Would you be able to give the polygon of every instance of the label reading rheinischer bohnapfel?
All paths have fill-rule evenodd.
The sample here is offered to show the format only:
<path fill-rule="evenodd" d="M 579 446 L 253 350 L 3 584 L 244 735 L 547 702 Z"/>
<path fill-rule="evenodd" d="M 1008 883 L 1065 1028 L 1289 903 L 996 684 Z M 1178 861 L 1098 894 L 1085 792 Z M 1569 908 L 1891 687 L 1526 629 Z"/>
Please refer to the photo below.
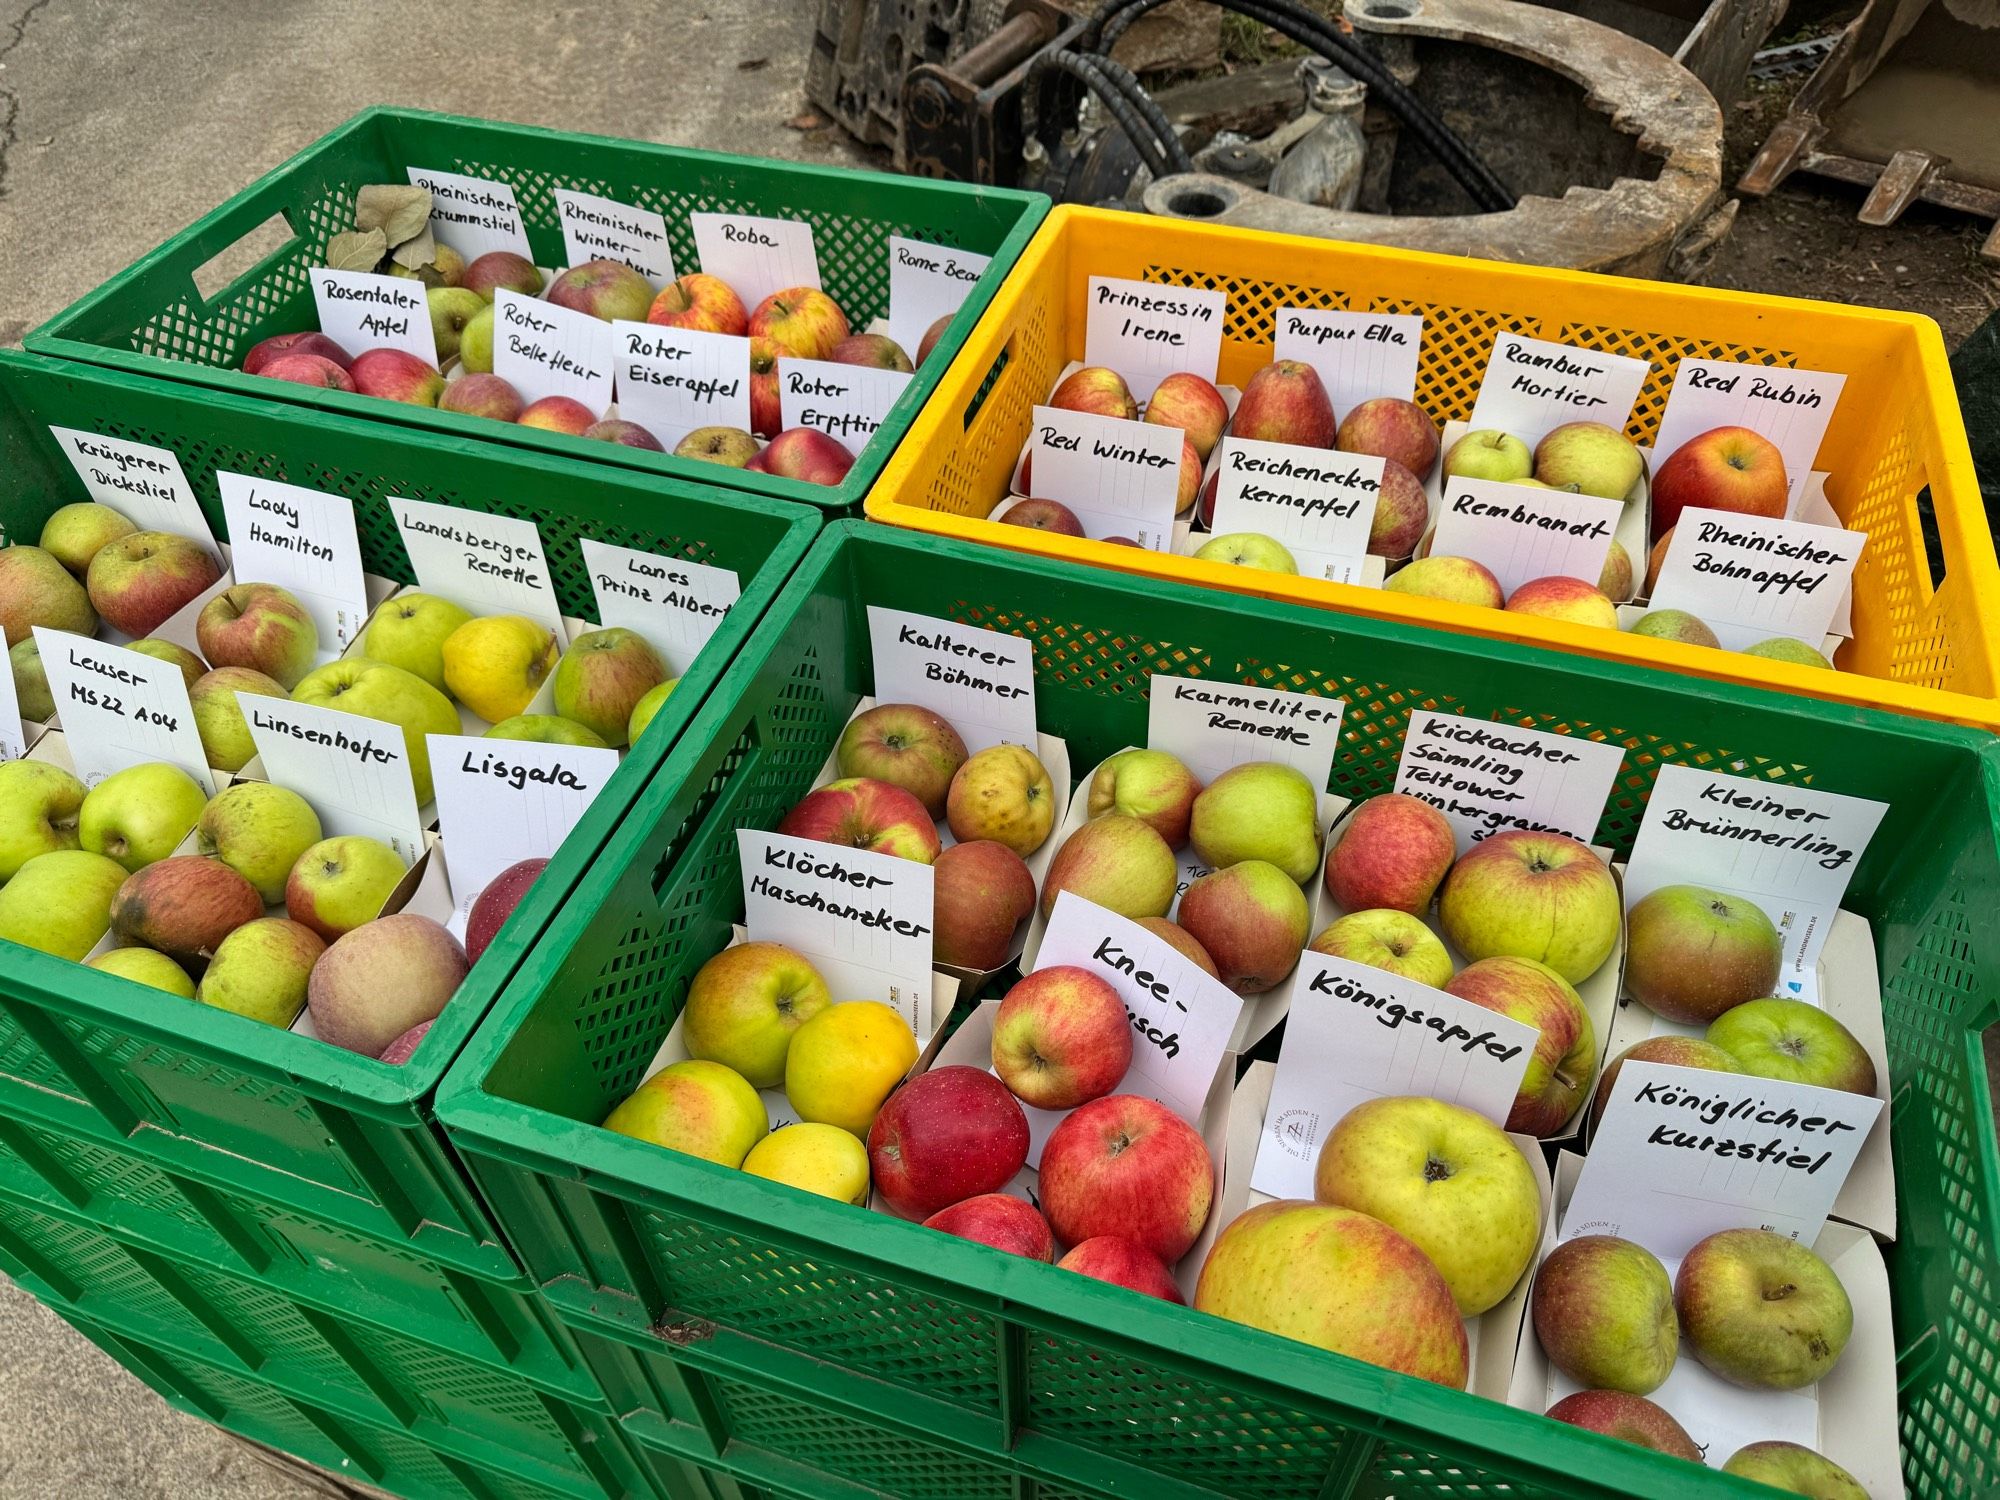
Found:
<path fill-rule="evenodd" d="M 645 427 L 671 452 L 690 431 L 705 427 L 729 427 L 748 434 L 750 426 L 750 341 L 745 337 L 620 320 L 612 324 L 616 391 L 621 417 Z"/>
<path fill-rule="evenodd" d="M 1555 427 L 1571 422 L 1592 421 L 1623 430 L 1650 369 L 1648 361 L 1504 333 L 1497 334 L 1469 424 L 1473 430 L 1493 429 L 1512 434 L 1532 448 Z"/>
<path fill-rule="evenodd" d="M 1039 405 L 1033 409 L 1030 445 L 1030 477 L 1035 497 L 1057 500 L 1074 512 L 1090 538 L 1124 537 L 1150 550 L 1171 551 L 1185 437 L 1179 429 Z"/>
<path fill-rule="evenodd" d="M 1280 308 L 1275 315 L 1273 359 L 1299 361 L 1312 366 L 1324 385 L 1336 413 L 1343 417 L 1361 401 L 1384 396 L 1409 400 L 1414 398 L 1424 320 L 1420 315 Z"/>
<path fill-rule="evenodd" d="M 534 259 L 511 184 L 433 169 L 409 168 L 407 174 L 411 185 L 427 189 L 433 196 L 430 225 L 435 238 L 461 253 L 469 262 L 488 252 L 505 251 Z"/>
<path fill-rule="evenodd" d="M 374 348 L 394 348 L 436 367 L 439 361 L 424 283 L 418 280 L 361 272 L 316 268 L 309 271 L 321 332 L 352 355 Z"/>
<path fill-rule="evenodd" d="M 1818 650 L 1851 583 L 1854 567 L 1867 541 L 1866 533 L 1794 521 L 1691 508 L 1679 516 L 1651 598 L 1651 609 L 1683 609 L 1708 623 L 1725 649 L 1739 650 L 1774 637 L 1790 637 Z"/>
<path fill-rule="evenodd" d="M 527 403 L 556 395 L 578 401 L 595 416 L 601 416 L 613 399 L 614 330 L 611 324 L 594 316 L 503 288 L 495 293 L 493 372 L 513 384 Z"/>
<path fill-rule="evenodd" d="M 1217 535 L 1247 532 L 1270 536 L 1292 553 L 1302 575 L 1356 583 L 1364 569 L 1370 532 L 1380 494 L 1384 459 L 1225 436 L 1217 449 L 1215 502 L 1210 528 Z"/>
<path fill-rule="evenodd" d="M 1172 373 L 1189 372 L 1212 382 L 1217 376 L 1227 297 L 1222 291 L 1093 276 L 1088 281 L 1085 364 L 1106 367 L 1123 375 L 1136 401 L 1146 403 L 1161 380 Z"/>
<path fill-rule="evenodd" d="M 1393 790 L 1432 803 L 1452 825 L 1460 852 L 1493 833 L 1512 828 L 1558 832 L 1588 844 L 1593 838 L 1625 756 L 1618 745 L 1416 709 L 1408 723 Z"/>
<path fill-rule="evenodd" d="M 479 614 L 518 613 L 561 630 L 561 617 L 538 530 L 531 521 L 392 496 L 388 502 L 419 587 Z"/>
<path fill-rule="evenodd" d="M 602 626 L 633 629 L 661 655 L 673 676 L 684 675 L 741 594 L 738 576 L 731 570 L 648 553 L 582 537 L 579 545 L 590 574 Z"/>
<path fill-rule="evenodd" d="M 868 616 L 876 694 L 881 703 L 913 703 L 940 715 L 957 730 L 971 753 L 1003 743 L 1034 749 L 1038 746 L 1033 644 L 1022 637 L 870 604 Z"/>
<path fill-rule="evenodd" d="M 1256 686 L 1154 675 L 1150 680 L 1147 746 L 1176 755 L 1206 785 L 1236 764 L 1273 760 L 1297 768 L 1318 792 L 1326 786 L 1338 746 L 1345 701 Z"/>
<path fill-rule="evenodd" d="M 122 647 L 65 632 L 35 626 L 33 633 L 78 776 L 89 786 L 118 771 L 147 762 L 162 761 L 178 766 L 212 796 L 215 788 L 189 700 L 186 680 L 178 665 Z"/>
<path fill-rule="evenodd" d="M 314 807 L 327 837 L 361 835 L 387 843 L 410 866 L 424 850 L 423 832 L 405 737 L 396 725 L 322 706 L 239 693 L 237 698 L 268 780 L 296 791 Z"/>
<path fill-rule="evenodd" d="M 584 192 L 560 188 L 553 190 L 567 252 L 568 264 L 574 266 L 602 258 L 626 264 L 648 278 L 657 289 L 675 279 L 674 263 L 664 218 L 659 213 Z"/>
<path fill-rule="evenodd" d="M 215 549 L 214 535 L 175 453 L 166 448 L 54 425 L 49 428 L 93 500 L 121 512 L 141 530 L 169 532 L 199 541 L 213 553 Z"/>
<path fill-rule="evenodd" d="M 293 592 L 315 623 L 322 652 L 339 655 L 361 630 L 370 611 L 352 501 L 346 496 L 221 470 L 216 477 L 232 542 L 232 565 L 237 578 L 274 584 Z"/>

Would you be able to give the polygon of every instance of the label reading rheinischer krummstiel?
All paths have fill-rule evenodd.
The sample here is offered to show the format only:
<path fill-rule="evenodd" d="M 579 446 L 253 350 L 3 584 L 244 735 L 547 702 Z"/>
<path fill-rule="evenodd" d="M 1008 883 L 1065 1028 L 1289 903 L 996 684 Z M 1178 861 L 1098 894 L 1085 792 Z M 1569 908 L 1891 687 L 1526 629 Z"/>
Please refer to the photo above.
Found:
<path fill-rule="evenodd" d="M 141 530 L 169 532 L 199 541 L 213 553 L 216 549 L 213 534 L 175 453 L 166 448 L 59 426 L 49 428 L 93 500 L 121 512 Z"/>
<path fill-rule="evenodd" d="M 1578 493 L 1530 488 L 1504 482 L 1445 477 L 1431 549 L 1432 556 L 1470 558 L 1494 573 L 1503 594 L 1509 596 L 1525 582 L 1552 575 L 1599 583 L 1623 508 L 1623 501 Z"/>
<path fill-rule="evenodd" d="M 1185 437 L 1178 429 L 1039 405 L 1033 409 L 1029 455 L 1034 496 L 1055 500 L 1073 510 L 1090 538 L 1124 537 L 1150 550 L 1171 551 Z"/>
<path fill-rule="evenodd" d="M 616 391 L 621 417 L 645 427 L 671 452 L 690 431 L 705 427 L 729 427 L 748 434 L 750 426 L 750 341 L 744 337 L 620 320 L 612 324 Z"/>
<path fill-rule="evenodd" d="M 395 348 L 435 367 L 439 361 L 424 283 L 418 280 L 360 272 L 316 268 L 309 271 L 321 332 L 353 356 L 374 348 Z"/>
<path fill-rule="evenodd" d="M 420 589 L 442 596 L 478 614 L 519 613 L 561 630 L 561 617 L 538 530 L 531 521 L 392 496 L 388 502 Z"/>
<path fill-rule="evenodd" d="M 1710 625 L 1724 649 L 1739 650 L 1779 635 L 1799 640 L 1819 651 L 1850 581 L 1867 537 L 1865 533 L 1795 521 L 1689 508 L 1679 516 L 1651 598 L 1651 609 L 1684 609 Z"/>
<path fill-rule="evenodd" d="M 613 399 L 614 326 L 600 318 L 502 288 L 495 293 L 493 372 L 512 383 L 527 403 L 556 395 L 578 401 L 598 418 Z"/>
<path fill-rule="evenodd" d="M 1473 430 L 1495 429 L 1516 436 L 1532 448 L 1555 427 L 1571 422 L 1592 421 L 1623 430 L 1650 369 L 1648 361 L 1504 333 L 1497 334 L 1469 424 Z"/>
<path fill-rule="evenodd" d="M 1338 746 L 1345 701 L 1255 686 L 1155 675 L 1150 680 L 1147 746 L 1176 755 L 1206 785 L 1236 764 L 1275 760 L 1300 771 L 1317 792 L 1326 786 Z"/>
<path fill-rule="evenodd" d="M 808 427 L 821 431 L 855 454 L 860 454 L 913 378 L 912 374 L 883 368 L 781 357 L 776 363 L 782 427 Z"/>
<path fill-rule="evenodd" d="M 1217 536 L 1245 531 L 1270 536 L 1292 553 L 1301 574 L 1343 582 L 1358 582 L 1364 569 L 1370 532 L 1381 490 L 1384 462 L 1380 457 L 1340 453 L 1226 436 L 1218 446 L 1215 501 L 1210 528 Z"/>
<path fill-rule="evenodd" d="M 766 296 L 800 286 L 818 288 L 822 285 L 813 227 L 804 221 L 745 214 L 695 212 L 689 218 L 702 271 L 726 282 L 737 294 L 746 309 L 754 309 Z"/>
<path fill-rule="evenodd" d="M 33 633 L 78 776 L 89 786 L 118 771 L 147 762 L 162 761 L 178 766 L 212 796 L 215 788 L 189 700 L 186 680 L 178 665 L 122 647 L 65 632 L 35 626 Z"/>
<path fill-rule="evenodd" d="M 568 264 L 574 266 L 602 258 L 626 264 L 647 277 L 657 289 L 676 278 L 664 217 L 658 213 L 592 194 L 559 188 L 553 190 L 566 246 Z"/>
<path fill-rule="evenodd" d="M 461 253 L 469 262 L 488 252 L 507 251 L 534 260 L 511 184 L 433 169 L 409 168 L 407 174 L 411 185 L 427 189 L 434 196 L 429 224 L 436 239 Z"/>
<path fill-rule="evenodd" d="M 1414 399 L 1424 319 L 1419 315 L 1280 308 L 1275 317 L 1273 359 L 1305 362 L 1318 373 L 1337 415 L 1343 417 L 1362 401 L 1379 397 Z"/>
<path fill-rule="evenodd" d="M 1188 372 L 1215 381 L 1228 298 L 1221 291 L 1094 276 L 1088 281 L 1085 364 L 1113 369 L 1124 377 L 1136 401 L 1146 402 L 1162 379 L 1173 373 Z"/>
<path fill-rule="evenodd" d="M 1003 743 L 1035 749 L 1038 743 L 1032 642 L 1020 637 L 932 617 L 870 605 L 868 615 L 876 695 L 882 703 L 912 703 L 937 713 L 957 730 L 971 753 Z"/>
<path fill-rule="evenodd" d="M 216 477 L 232 542 L 232 569 L 240 579 L 276 584 L 293 592 L 315 623 L 322 652 L 338 656 L 359 632 L 369 614 L 365 578 L 352 501 L 345 496 L 221 470 Z"/>
<path fill-rule="evenodd" d="M 630 628 L 646 640 L 665 661 L 672 676 L 684 675 L 740 595 L 739 578 L 732 570 L 651 554 L 582 537 L 579 544 L 590 574 L 601 626 Z"/>
<path fill-rule="evenodd" d="M 296 791 L 312 805 L 327 837 L 361 835 L 386 843 L 410 866 L 425 849 L 405 736 L 396 725 L 322 706 L 238 693 L 238 700 L 268 780 Z"/>
<path fill-rule="evenodd" d="M 925 333 L 939 319 L 956 313 L 989 265 L 991 257 L 955 248 L 892 236 L 889 240 L 889 293 L 888 334 L 915 362 Z"/>
<path fill-rule="evenodd" d="M 1432 803 L 1453 827 L 1460 853 L 1492 833 L 1511 828 L 1558 832 L 1588 844 L 1593 838 L 1625 756 L 1622 748 L 1614 744 L 1415 709 L 1408 724 L 1393 790 Z"/>

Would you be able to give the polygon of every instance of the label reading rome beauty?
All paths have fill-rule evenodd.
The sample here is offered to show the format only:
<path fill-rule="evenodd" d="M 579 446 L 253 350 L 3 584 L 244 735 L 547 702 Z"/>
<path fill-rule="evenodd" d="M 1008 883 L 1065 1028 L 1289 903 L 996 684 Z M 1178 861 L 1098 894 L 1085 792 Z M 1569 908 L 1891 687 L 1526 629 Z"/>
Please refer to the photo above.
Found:
<path fill-rule="evenodd" d="M 601 626 L 630 628 L 646 640 L 665 661 L 672 676 L 684 675 L 740 595 L 740 581 L 732 570 L 651 554 L 582 537 L 579 545 L 591 578 Z"/>
<path fill-rule="evenodd" d="M 1032 489 L 1036 497 L 1056 500 L 1072 509 L 1092 539 L 1124 537 L 1150 550 L 1171 551 L 1184 436 L 1178 429 L 1038 405 L 1033 409 L 1030 448 Z"/>
<path fill-rule="evenodd" d="M 971 753 L 1002 743 L 1037 749 L 1033 644 L 1022 637 L 870 604 L 868 616 L 877 702 L 917 704 L 938 714 L 956 729 Z"/>
<path fill-rule="evenodd" d="M 491 251 L 509 251 L 533 261 L 534 257 L 511 184 L 438 170 L 410 168 L 407 173 L 410 184 L 430 190 L 433 199 L 429 225 L 436 239 L 461 253 L 469 262 Z"/>
<path fill-rule="evenodd" d="M 1453 827 L 1460 853 L 1496 831 L 1513 828 L 1558 832 L 1587 844 L 1592 841 L 1625 757 L 1621 746 L 1571 736 L 1415 709 L 1410 716 L 1393 790 L 1436 805 Z"/>
<path fill-rule="evenodd" d="M 163 531 L 196 539 L 214 553 L 214 535 L 175 453 L 169 449 L 59 426 L 50 426 L 50 432 L 77 473 L 92 500 L 118 510 L 142 530 Z M 24 535 L 14 541 L 33 541 Z"/>
<path fill-rule="evenodd" d="M 1540 1036 L 1536 1028 L 1438 990 L 1359 962 L 1307 951 L 1289 981 L 1292 998 L 1253 1173 L 1251 1188 L 1274 1197 L 1311 1199 L 1316 1161 L 1327 1133 L 1354 1107 L 1376 1097 L 1420 1095 L 1458 1104 L 1504 1126 Z"/>
<path fill-rule="evenodd" d="M 32 631 L 77 775 L 89 786 L 118 771 L 146 762 L 162 761 L 181 767 L 211 796 L 215 788 L 189 700 L 186 680 L 178 665 L 104 642 L 37 626 Z"/>
<path fill-rule="evenodd" d="M 675 269 L 664 217 L 656 212 L 587 193 L 559 188 L 553 190 L 565 243 L 568 264 L 572 266 L 599 259 L 618 261 L 645 275 L 656 289 L 675 279 Z"/>
<path fill-rule="evenodd" d="M 1432 556 L 1467 557 L 1492 570 L 1505 596 L 1532 579 L 1561 575 L 1598 584 L 1623 508 L 1623 501 L 1570 492 L 1527 488 L 1505 482 L 1446 477 L 1431 546 Z"/>
<path fill-rule="evenodd" d="M 933 867 L 895 856 L 743 828 L 738 834 L 748 939 L 780 943 L 805 955 L 842 1001 L 870 999 L 887 1004 L 903 1016 L 922 1045 L 932 1034 Z"/>
<path fill-rule="evenodd" d="M 1651 366 L 1648 361 L 1504 333 L 1497 334 L 1469 424 L 1471 429 L 1493 429 L 1512 434 L 1532 448 L 1553 428 L 1572 421 L 1595 421 L 1623 431 Z"/>
<path fill-rule="evenodd" d="M 1298 769 L 1317 791 L 1326 787 L 1338 743 L 1345 701 L 1261 687 L 1155 675 L 1150 680 L 1147 746 L 1177 755 L 1205 785 L 1231 767 L 1245 762 L 1276 761 Z"/>
<path fill-rule="evenodd" d="M 730 427 L 747 434 L 751 428 L 749 340 L 744 337 L 620 320 L 613 324 L 613 363 L 620 416 L 647 428 L 670 453 L 689 432 L 702 427 Z"/>
<path fill-rule="evenodd" d="M 503 288 L 495 293 L 493 372 L 512 383 L 527 403 L 556 395 L 578 401 L 598 418 L 613 400 L 615 335 L 613 325 L 594 316 Z"/>
<path fill-rule="evenodd" d="M 910 373 L 872 367 L 780 357 L 776 366 L 782 427 L 814 427 L 843 445 L 850 453 L 859 454 L 878 429 L 913 377 Z"/>
<path fill-rule="evenodd" d="M 1783 455 L 1790 496 L 1795 500 L 1814 467 L 1818 451 L 1847 379 L 1841 374 L 1683 358 L 1677 369 L 1653 448 L 1656 468 L 1690 439 L 1721 426 L 1744 426 L 1768 438 Z"/>
<path fill-rule="evenodd" d="M 1223 292 L 1092 275 L 1088 282 L 1085 365 L 1109 367 L 1124 377 L 1135 399 L 1144 404 L 1165 376 L 1186 371 L 1213 382 L 1217 375 L 1227 299 Z"/>
<path fill-rule="evenodd" d="M 294 789 L 312 805 L 327 837 L 361 835 L 386 843 L 410 866 L 423 852 L 423 826 L 416 801 L 406 741 L 398 726 L 335 709 L 283 699 L 240 694 L 238 698 L 268 781 Z"/>
<path fill-rule="evenodd" d="M 315 268 L 309 272 L 321 332 L 353 356 L 374 348 L 395 348 L 435 367 L 439 362 L 424 284 L 418 280 L 371 273 Z"/>
<path fill-rule="evenodd" d="M 1280 308 L 1275 319 L 1273 359 L 1300 361 L 1314 367 L 1326 389 L 1336 414 L 1343 417 L 1362 401 L 1378 397 L 1414 398 L 1424 320 L 1420 315 Z"/>
<path fill-rule="evenodd" d="M 1850 586 L 1854 567 L 1868 538 L 1865 533 L 1801 522 L 1690 508 L 1680 514 L 1649 605 L 1652 609 L 1684 609 L 1708 623 L 1725 649 L 1740 650 L 1772 637 L 1787 636 L 1820 650 L 1836 612 Z"/>
<path fill-rule="evenodd" d="M 889 292 L 888 333 L 915 362 L 924 334 L 940 318 L 956 313 L 989 265 L 991 257 L 956 248 L 893 236 L 889 237 Z"/>
<path fill-rule="evenodd" d="M 801 286 L 818 288 L 822 285 L 813 227 L 804 221 L 750 215 L 695 212 L 689 216 L 701 270 L 726 282 L 738 295 L 746 310 L 753 310 L 761 300 L 775 292 Z"/>
<path fill-rule="evenodd" d="M 1216 466 L 1217 491 L 1210 531 L 1219 535 L 1241 532 L 1259 533 L 1279 541 L 1292 553 L 1301 574 L 1341 582 L 1358 582 L 1364 567 L 1370 531 L 1380 493 L 1385 460 L 1378 458 L 1226 436 L 1219 445 Z"/>
<path fill-rule="evenodd" d="M 1623 880 L 1626 910 L 1659 887 L 1687 883 L 1746 898 L 1762 908 L 1784 939 L 1778 994 L 1815 1002 L 1814 967 L 1855 867 L 1887 810 L 1886 803 L 1669 764 L 1659 770 Z"/>
<path fill-rule="evenodd" d="M 455 908 L 453 927 L 461 936 L 473 902 L 494 878 L 519 860 L 552 857 L 618 767 L 619 753 L 612 749 L 433 734 L 427 740 L 435 789 L 439 833 L 443 840 Z"/>
<path fill-rule="evenodd" d="M 275 584 L 292 592 L 315 622 L 323 659 L 342 653 L 364 626 L 368 613 L 365 577 L 352 501 L 345 496 L 221 470 L 216 477 L 231 540 L 233 571 L 238 578 Z"/>
<path fill-rule="evenodd" d="M 442 596 L 477 614 L 518 613 L 560 630 L 561 618 L 539 533 L 531 521 L 392 496 L 388 501 L 420 589 Z"/>

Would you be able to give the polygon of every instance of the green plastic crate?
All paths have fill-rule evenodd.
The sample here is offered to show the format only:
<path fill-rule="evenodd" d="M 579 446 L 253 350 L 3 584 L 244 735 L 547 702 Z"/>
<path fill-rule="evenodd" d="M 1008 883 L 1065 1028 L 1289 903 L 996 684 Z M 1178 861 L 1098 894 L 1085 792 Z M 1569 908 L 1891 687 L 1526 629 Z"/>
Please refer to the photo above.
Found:
<path fill-rule="evenodd" d="M 374 107 L 309 147 L 26 336 L 29 350 L 283 402 L 336 410 L 692 480 L 853 514 L 1049 209 L 1041 194 L 695 151 L 409 110 Z M 353 225 L 353 192 L 365 183 L 405 181 L 409 167 L 460 172 L 510 183 L 539 265 L 567 264 L 553 189 L 579 189 L 663 214 L 677 271 L 700 269 L 687 216 L 693 212 L 745 212 L 804 220 L 813 226 L 822 279 L 858 331 L 888 308 L 888 238 L 895 234 L 990 255 L 992 261 L 939 343 L 839 486 L 826 487 L 430 409 L 244 375 L 238 369 L 248 349 L 267 335 L 319 326 L 306 272 L 322 264 L 328 239 Z M 277 244 L 238 272 L 239 248 L 276 216 L 285 226 Z M 213 262 L 228 262 L 226 284 L 212 288 L 203 272 Z"/>
<path fill-rule="evenodd" d="M 1896 1294 L 1906 1479 L 1927 1500 L 2000 1490 L 2000 1172 L 1977 1032 L 1994 1021 L 2000 988 L 1999 746 L 1977 731 L 1192 589 L 840 522 L 829 530 L 507 989 L 440 1089 L 439 1113 L 530 1271 L 567 1320 L 618 1336 L 690 1397 L 661 1418 L 722 1462 L 746 1446 L 891 1495 L 1003 1495 L 1014 1480 L 1068 1493 L 1281 1500 L 1380 1495 L 1750 1496 L 1750 1486 L 1584 1432 L 652 1147 L 595 1126 L 643 1075 L 700 964 L 725 944 L 741 905 L 734 829 L 770 825 L 806 788 L 852 704 L 872 687 L 864 602 L 946 616 L 1034 640 L 1041 727 L 1066 737 L 1078 768 L 1143 737 L 1153 672 L 1342 696 L 1348 705 L 1331 790 L 1355 798 L 1388 789 L 1409 713 L 1419 707 L 1606 738 L 1629 750 L 1598 841 L 1628 851 L 1657 768 L 1682 762 L 1881 799 L 1891 805 L 1846 902 L 1874 922 L 1884 977 L 1902 1224 L 1889 1261 Z"/>
<path fill-rule="evenodd" d="M 47 430 L 52 422 L 174 448 L 219 537 L 226 536 L 214 475 L 223 468 L 346 494 L 354 500 L 364 559 L 372 572 L 411 581 L 385 498 L 404 495 L 535 520 L 547 545 L 551 575 L 567 613 L 595 616 L 581 535 L 735 569 L 743 595 L 663 711 L 669 720 L 632 751 L 407 1064 L 397 1068 L 11 944 L 0 944 L 0 1114 L 24 1110 L 82 1139 L 119 1143 L 196 1179 L 219 1181 L 479 1275 L 512 1279 L 519 1269 L 429 1117 L 434 1086 L 510 973 L 689 720 L 804 551 L 818 523 L 817 513 L 779 502 L 758 502 L 611 468 L 588 471 L 517 450 L 0 351 L 0 531 L 8 541 L 33 541 L 50 511 L 86 494 Z"/>

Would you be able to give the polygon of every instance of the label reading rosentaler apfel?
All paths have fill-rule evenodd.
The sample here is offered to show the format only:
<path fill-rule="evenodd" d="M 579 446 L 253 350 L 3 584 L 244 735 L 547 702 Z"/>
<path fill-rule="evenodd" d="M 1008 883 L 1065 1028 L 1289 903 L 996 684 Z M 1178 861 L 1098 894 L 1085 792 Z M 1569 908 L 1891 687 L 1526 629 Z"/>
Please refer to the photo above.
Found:
<path fill-rule="evenodd" d="M 353 356 L 377 347 L 398 349 L 433 367 L 440 363 L 423 281 L 364 272 L 314 268 L 309 273 L 321 332 Z"/>

